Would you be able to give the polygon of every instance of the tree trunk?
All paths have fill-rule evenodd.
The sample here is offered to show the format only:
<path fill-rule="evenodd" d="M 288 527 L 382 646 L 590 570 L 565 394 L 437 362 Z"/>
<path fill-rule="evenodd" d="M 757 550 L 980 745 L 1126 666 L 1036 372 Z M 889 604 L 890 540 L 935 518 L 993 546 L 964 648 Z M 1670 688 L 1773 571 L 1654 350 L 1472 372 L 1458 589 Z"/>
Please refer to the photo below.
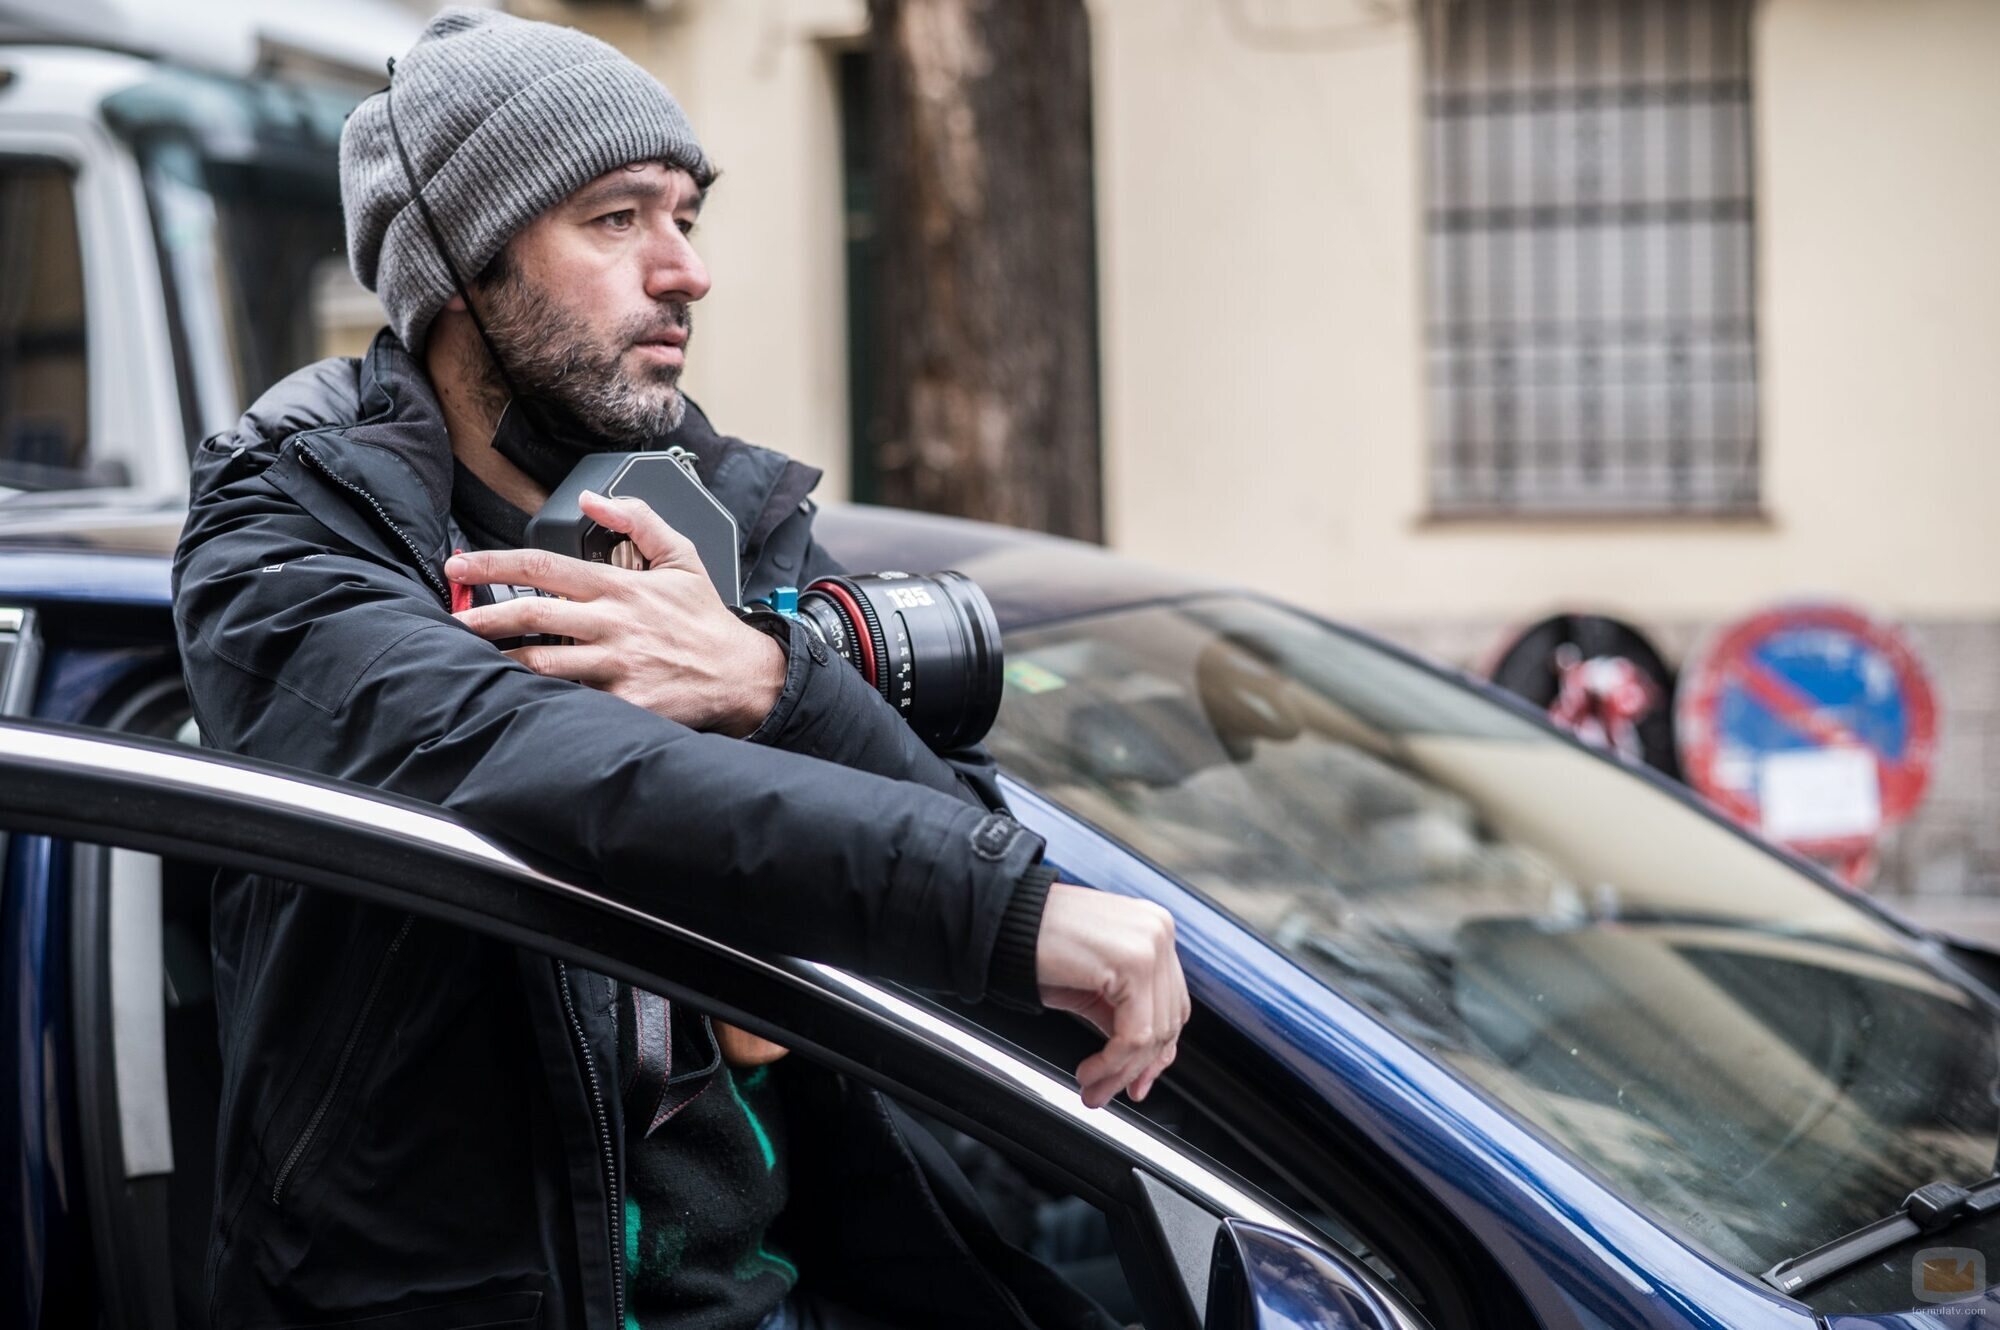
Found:
<path fill-rule="evenodd" d="M 877 285 L 880 375 L 873 435 L 884 502 L 1101 540 L 1095 266 L 1088 23 L 1083 0 L 868 0 L 872 27 L 872 134 L 878 184 Z"/>

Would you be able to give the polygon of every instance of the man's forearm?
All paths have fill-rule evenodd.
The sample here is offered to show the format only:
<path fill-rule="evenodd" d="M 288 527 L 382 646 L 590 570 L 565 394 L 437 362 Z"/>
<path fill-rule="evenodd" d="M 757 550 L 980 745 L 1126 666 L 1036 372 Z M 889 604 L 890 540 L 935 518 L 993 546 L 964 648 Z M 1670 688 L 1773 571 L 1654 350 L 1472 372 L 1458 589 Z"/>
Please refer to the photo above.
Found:
<path fill-rule="evenodd" d="M 751 738 L 755 742 L 812 756 L 874 775 L 915 782 L 986 809 L 1001 810 L 996 767 L 983 748 L 969 749 L 947 758 L 932 752 L 888 703 L 802 624 L 794 622 L 787 646 L 786 678 L 777 703 Z M 1040 922 L 1055 872 L 1038 863 L 1019 875 L 994 936 L 987 996 L 1020 1008 L 1037 1009 L 1036 953 Z"/>

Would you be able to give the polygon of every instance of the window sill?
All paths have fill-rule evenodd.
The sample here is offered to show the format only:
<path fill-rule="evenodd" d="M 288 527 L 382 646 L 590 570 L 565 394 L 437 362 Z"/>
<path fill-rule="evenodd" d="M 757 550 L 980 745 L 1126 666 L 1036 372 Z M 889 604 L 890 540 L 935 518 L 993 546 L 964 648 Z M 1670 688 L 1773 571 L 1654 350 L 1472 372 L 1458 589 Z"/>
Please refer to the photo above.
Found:
<path fill-rule="evenodd" d="M 1677 512 L 1602 510 L 1548 510 L 1430 511 L 1418 516 L 1411 525 L 1419 531 L 1498 530 L 1520 533 L 1532 530 L 1700 533 L 1704 532 L 1757 533 L 1777 531 L 1780 522 L 1768 509 L 1759 509 L 1722 512 Z"/>

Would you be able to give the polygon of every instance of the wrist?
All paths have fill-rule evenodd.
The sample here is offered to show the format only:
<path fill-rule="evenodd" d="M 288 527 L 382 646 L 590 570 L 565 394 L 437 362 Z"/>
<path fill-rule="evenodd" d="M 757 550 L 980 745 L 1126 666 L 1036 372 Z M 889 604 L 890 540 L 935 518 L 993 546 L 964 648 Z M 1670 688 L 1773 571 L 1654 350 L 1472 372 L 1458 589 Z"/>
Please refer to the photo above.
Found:
<path fill-rule="evenodd" d="M 747 638 L 744 668 L 736 675 L 742 682 L 734 701 L 717 729 L 730 737 L 743 738 L 753 733 L 764 723 L 781 696 L 786 678 L 788 660 L 785 648 L 776 637 L 745 624 Z"/>

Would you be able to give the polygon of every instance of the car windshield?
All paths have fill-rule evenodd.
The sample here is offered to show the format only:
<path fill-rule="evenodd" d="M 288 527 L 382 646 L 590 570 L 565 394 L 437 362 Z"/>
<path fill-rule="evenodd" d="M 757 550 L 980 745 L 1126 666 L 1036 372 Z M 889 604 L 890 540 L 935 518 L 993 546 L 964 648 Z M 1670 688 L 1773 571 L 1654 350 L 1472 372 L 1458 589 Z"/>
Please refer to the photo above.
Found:
<path fill-rule="evenodd" d="M 1009 636 L 1006 699 L 989 742 L 1004 767 L 1233 913 L 1289 956 L 1594 1167 L 1625 1195 L 1751 1274 L 1895 1211 L 1912 1188 L 1936 1179 L 1979 1180 L 1995 1170 L 1995 1021 L 1986 1006 L 1924 964 L 1898 932 L 1644 779 L 1391 652 L 1265 602 L 1217 596 L 1120 612 Z"/>
<path fill-rule="evenodd" d="M 242 81 L 162 67 L 153 77 L 105 99 L 105 120 L 130 143 L 141 165 L 168 301 L 189 444 L 234 424 L 246 405 L 287 372 L 325 355 L 357 353 L 382 320 L 379 303 L 347 271 L 336 154 L 343 120 L 358 99 L 353 92 L 273 80 Z"/>

